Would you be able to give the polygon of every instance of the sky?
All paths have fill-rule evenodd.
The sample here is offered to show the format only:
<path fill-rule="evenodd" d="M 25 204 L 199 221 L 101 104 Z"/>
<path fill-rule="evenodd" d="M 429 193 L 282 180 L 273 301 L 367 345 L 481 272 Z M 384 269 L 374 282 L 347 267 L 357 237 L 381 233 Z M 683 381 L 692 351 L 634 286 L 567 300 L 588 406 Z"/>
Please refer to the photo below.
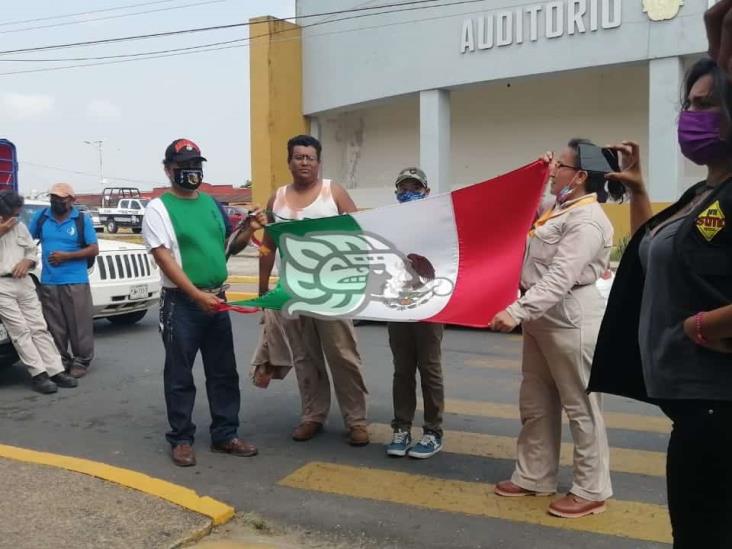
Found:
<path fill-rule="evenodd" d="M 38 60 L 108 56 L 182 48 L 248 37 L 248 27 L 101 45 L 18 53 L 1 53 L 10 50 L 245 22 L 255 16 L 293 17 L 296 0 L 79 0 L 4 1 L 0 25 L 0 136 L 15 143 L 20 163 L 19 183 L 22 193 L 47 190 L 54 182 L 67 181 L 79 192 L 98 192 L 105 186 L 135 186 L 145 189 L 167 184 L 160 164 L 167 144 L 183 136 L 197 142 L 208 161 L 204 166 L 206 182 L 240 185 L 250 178 L 249 79 L 249 50 L 247 46 L 211 52 L 90 67 L 18 74 L 7 73 L 63 66 L 105 62 L 101 60 L 52 62 Z M 102 140 L 104 186 L 100 180 L 98 146 L 84 142 Z"/>

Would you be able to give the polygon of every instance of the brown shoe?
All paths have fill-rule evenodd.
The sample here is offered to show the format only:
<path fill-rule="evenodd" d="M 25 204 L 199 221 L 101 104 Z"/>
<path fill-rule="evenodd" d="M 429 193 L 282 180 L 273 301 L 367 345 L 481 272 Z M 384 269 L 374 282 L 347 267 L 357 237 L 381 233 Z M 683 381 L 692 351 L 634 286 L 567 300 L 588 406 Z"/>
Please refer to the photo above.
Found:
<path fill-rule="evenodd" d="M 196 458 L 192 446 L 186 442 L 172 447 L 172 460 L 177 466 L 184 467 L 192 466 L 196 465 Z"/>
<path fill-rule="evenodd" d="M 349 444 L 353 446 L 363 446 L 368 445 L 370 441 L 368 432 L 366 426 L 355 426 L 350 429 Z"/>
<path fill-rule="evenodd" d="M 211 449 L 213 452 L 230 454 L 239 457 L 251 457 L 257 455 L 258 451 L 255 446 L 239 438 L 233 438 L 227 442 L 212 444 Z"/>
<path fill-rule="evenodd" d="M 88 368 L 76 365 L 73 365 L 69 370 L 68 374 L 73 378 L 78 379 L 84 377 L 88 372 Z"/>
<path fill-rule="evenodd" d="M 537 496 L 541 497 L 551 495 L 555 492 L 538 492 L 522 488 L 509 480 L 498 482 L 494 488 L 494 493 L 500 496 L 509 497 L 533 496 Z"/>
<path fill-rule="evenodd" d="M 547 510 L 552 515 L 564 518 L 580 518 L 586 516 L 603 512 L 606 510 L 606 506 L 605 501 L 591 501 L 568 492 L 567 495 L 552 502 Z"/>
<path fill-rule="evenodd" d="M 307 441 L 311 439 L 322 430 L 323 426 L 321 423 L 306 421 L 299 424 L 292 433 L 293 440 L 302 442 L 303 441 Z"/>

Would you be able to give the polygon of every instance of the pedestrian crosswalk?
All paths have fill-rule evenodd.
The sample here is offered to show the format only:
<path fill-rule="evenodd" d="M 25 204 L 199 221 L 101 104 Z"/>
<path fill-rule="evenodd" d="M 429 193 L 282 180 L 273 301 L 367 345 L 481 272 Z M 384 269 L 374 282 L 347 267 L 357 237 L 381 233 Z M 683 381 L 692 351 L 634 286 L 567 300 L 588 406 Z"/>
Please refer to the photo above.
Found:
<path fill-rule="evenodd" d="M 509 521 L 557 529 L 613 536 L 657 544 L 672 543 L 671 530 L 666 506 L 644 501 L 635 501 L 626 494 L 618 494 L 608 502 L 607 511 L 599 515 L 574 520 L 560 519 L 549 515 L 546 510 L 551 498 L 528 497 L 520 498 L 502 498 L 493 494 L 493 485 L 431 475 L 415 474 L 390 469 L 390 463 L 386 460 L 382 466 L 359 467 L 345 464 L 316 461 L 306 464 L 280 480 L 280 486 L 314 492 L 381 502 L 415 508 Z M 631 486 L 641 486 L 640 493 L 656 494 L 655 501 L 661 500 L 665 470 L 665 452 L 613 446 L 610 450 L 611 472 L 632 475 Z M 515 460 L 516 437 L 447 429 L 444 435 L 444 453 L 493 460 Z M 518 406 L 487 401 L 448 399 L 445 404 L 445 411 L 456 416 L 478 417 L 519 421 Z M 653 414 L 650 410 L 648 414 L 605 412 L 608 428 L 652 434 L 656 437 L 667 435 L 671 425 L 665 417 Z M 372 423 L 369 428 L 372 442 L 377 444 L 390 442 L 392 430 L 387 423 Z M 572 463 L 573 444 L 562 442 L 560 457 L 561 465 L 568 466 Z M 414 428 L 413 439 L 421 434 Z"/>
<path fill-rule="evenodd" d="M 453 414 L 519 420 L 520 416 L 518 406 L 485 401 L 477 401 L 453 399 L 446 399 L 445 404 L 445 412 Z M 668 434 L 671 429 L 671 422 L 664 416 L 655 416 L 604 411 L 603 415 L 608 429 L 620 429 L 644 432 Z M 424 409 L 421 400 L 418 404 L 419 410 Z M 567 424 L 567 418 L 563 415 L 563 422 Z"/>
<path fill-rule="evenodd" d="M 492 484 L 468 482 L 374 468 L 358 467 L 332 463 L 312 462 L 298 469 L 280 481 L 281 486 L 405 505 L 426 509 L 507 520 L 569 530 L 616 536 L 652 542 L 671 543 L 671 534 L 669 521 L 665 506 L 613 499 L 604 513 L 574 520 L 560 519 L 546 514 L 547 498 L 534 497 L 514 498 L 502 498 L 494 494 Z"/>
<path fill-rule="evenodd" d="M 454 431 L 446 430 L 444 434 L 444 452 L 496 459 L 514 460 L 516 453 L 516 438 L 512 437 L 460 431 Z M 665 454 L 660 452 L 610 447 L 610 465 L 611 471 L 624 473 L 661 477 L 665 476 Z M 379 443 L 386 443 L 391 440 L 392 430 L 390 425 L 375 423 L 368 427 L 372 441 Z M 560 460 L 561 465 L 572 465 L 573 444 L 569 443 L 562 443 L 561 447 Z M 418 431 L 413 430 L 413 439 L 420 437 Z"/>

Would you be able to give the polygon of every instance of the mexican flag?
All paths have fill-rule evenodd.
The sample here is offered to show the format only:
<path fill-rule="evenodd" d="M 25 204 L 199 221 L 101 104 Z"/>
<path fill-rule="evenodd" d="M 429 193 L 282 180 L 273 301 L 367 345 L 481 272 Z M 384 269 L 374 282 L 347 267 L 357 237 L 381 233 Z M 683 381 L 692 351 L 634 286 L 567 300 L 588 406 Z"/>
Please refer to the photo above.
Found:
<path fill-rule="evenodd" d="M 478 327 L 488 326 L 494 315 L 516 300 L 527 234 L 534 220 L 547 175 L 547 164 L 538 161 L 504 175 L 451 192 L 414 201 L 341 216 L 271 224 L 266 229 L 276 243 L 280 255 L 279 282 L 275 288 L 262 297 L 232 304 L 281 310 L 287 316 L 305 315 L 323 318 L 351 318 L 386 321 L 428 321 Z"/>

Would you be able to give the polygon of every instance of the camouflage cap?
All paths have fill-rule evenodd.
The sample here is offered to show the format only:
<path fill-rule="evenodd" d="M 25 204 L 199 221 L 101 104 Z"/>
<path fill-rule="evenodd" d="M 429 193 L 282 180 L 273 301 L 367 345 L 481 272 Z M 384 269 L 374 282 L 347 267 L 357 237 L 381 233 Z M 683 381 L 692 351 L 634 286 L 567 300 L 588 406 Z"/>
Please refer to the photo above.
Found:
<path fill-rule="evenodd" d="M 413 179 L 421 183 L 425 188 L 429 188 L 426 175 L 421 169 L 415 167 L 411 167 L 405 169 L 401 171 L 397 177 L 395 183 L 395 187 L 401 182 L 408 179 Z"/>

